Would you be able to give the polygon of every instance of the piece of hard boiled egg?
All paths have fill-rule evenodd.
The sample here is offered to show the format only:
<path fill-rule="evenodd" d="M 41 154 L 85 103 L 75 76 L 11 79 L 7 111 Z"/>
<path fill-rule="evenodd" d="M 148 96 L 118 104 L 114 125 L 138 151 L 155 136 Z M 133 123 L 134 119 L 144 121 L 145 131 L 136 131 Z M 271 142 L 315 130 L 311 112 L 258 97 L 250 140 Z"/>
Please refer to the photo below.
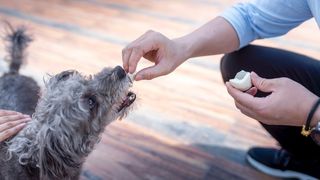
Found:
<path fill-rule="evenodd" d="M 252 86 L 250 74 L 250 72 L 247 72 L 243 70 L 241 70 L 241 71 L 237 73 L 234 79 L 230 79 L 229 81 L 232 86 L 242 91 L 245 91 L 251 88 Z"/>

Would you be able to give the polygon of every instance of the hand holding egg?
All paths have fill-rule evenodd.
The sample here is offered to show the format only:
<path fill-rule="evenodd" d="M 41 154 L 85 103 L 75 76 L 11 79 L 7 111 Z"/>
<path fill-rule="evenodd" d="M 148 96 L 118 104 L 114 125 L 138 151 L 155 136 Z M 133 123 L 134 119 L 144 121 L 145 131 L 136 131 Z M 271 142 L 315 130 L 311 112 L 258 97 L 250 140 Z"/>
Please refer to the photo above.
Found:
<path fill-rule="evenodd" d="M 233 87 L 242 91 L 246 91 L 250 89 L 252 86 L 250 72 L 247 72 L 243 70 L 241 70 L 241 71 L 237 73 L 234 79 L 230 79 L 229 81 L 230 83 Z"/>

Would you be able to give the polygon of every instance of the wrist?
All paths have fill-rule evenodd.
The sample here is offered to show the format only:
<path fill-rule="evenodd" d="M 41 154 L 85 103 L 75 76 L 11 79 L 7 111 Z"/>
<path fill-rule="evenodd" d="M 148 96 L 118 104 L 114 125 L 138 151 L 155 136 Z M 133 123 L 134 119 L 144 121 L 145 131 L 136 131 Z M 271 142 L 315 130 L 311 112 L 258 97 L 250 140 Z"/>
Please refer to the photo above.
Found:
<path fill-rule="evenodd" d="M 303 121 L 303 125 L 306 125 L 307 118 L 308 116 L 311 112 L 313 107 L 319 99 L 319 97 L 313 94 L 311 95 L 313 96 L 308 96 L 310 97 L 306 98 L 305 107 L 304 106 L 306 114 L 304 119 Z M 309 125 L 311 126 L 309 127 L 314 127 L 320 119 L 320 106 L 316 108 L 314 113 L 312 117 Z"/>
<path fill-rule="evenodd" d="M 311 127 L 315 127 L 319 121 L 320 119 L 320 107 L 318 108 L 317 109 L 311 121 L 310 126 Z"/>
<path fill-rule="evenodd" d="M 320 97 L 318 97 L 312 93 L 306 96 L 305 97 L 305 101 L 302 103 L 300 103 L 300 107 L 297 108 L 297 110 L 302 110 L 300 111 L 302 116 L 299 118 L 300 120 L 299 124 L 302 126 L 302 125 L 306 125 L 308 117 L 313 107 L 319 98 Z M 315 119 L 319 116 L 320 118 L 320 113 L 319 111 L 320 109 L 316 109 L 316 110 L 312 118 L 312 120 L 310 125 L 312 125 L 314 124 L 313 119 Z"/>
<path fill-rule="evenodd" d="M 181 60 L 185 61 L 190 58 L 194 57 L 194 49 L 192 41 L 191 42 L 187 36 L 182 36 L 184 37 L 177 38 L 172 40 L 176 46 L 178 50 L 179 54 L 179 55 L 183 56 L 179 59 L 183 59 Z"/>
<path fill-rule="evenodd" d="M 314 101 L 312 106 L 308 113 L 307 118 L 303 124 L 302 127 L 301 134 L 306 137 L 307 137 L 311 134 L 314 124 L 316 124 L 316 120 L 315 120 L 318 116 L 318 108 L 320 104 L 320 100 L 318 96 L 312 95 L 316 97 L 316 100 Z M 306 101 L 306 107 L 308 105 L 308 101 Z M 310 95 L 307 99 L 305 100 L 310 99 Z M 309 102 L 310 104 L 310 101 Z"/>

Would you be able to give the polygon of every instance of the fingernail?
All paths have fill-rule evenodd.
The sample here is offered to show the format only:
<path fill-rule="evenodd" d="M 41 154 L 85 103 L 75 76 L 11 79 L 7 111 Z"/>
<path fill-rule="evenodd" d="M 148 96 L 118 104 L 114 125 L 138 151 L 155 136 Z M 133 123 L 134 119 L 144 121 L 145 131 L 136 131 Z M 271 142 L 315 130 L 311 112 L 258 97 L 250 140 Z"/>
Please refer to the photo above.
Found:
<path fill-rule="evenodd" d="M 143 79 L 143 75 L 138 74 L 138 75 L 135 76 L 135 80 L 138 81 Z"/>
<path fill-rule="evenodd" d="M 23 115 L 23 117 L 27 118 L 31 116 L 28 115 Z"/>
<path fill-rule="evenodd" d="M 129 67 L 128 70 L 128 72 L 132 74 L 133 72 L 134 74 L 134 70 L 133 67 Z"/>

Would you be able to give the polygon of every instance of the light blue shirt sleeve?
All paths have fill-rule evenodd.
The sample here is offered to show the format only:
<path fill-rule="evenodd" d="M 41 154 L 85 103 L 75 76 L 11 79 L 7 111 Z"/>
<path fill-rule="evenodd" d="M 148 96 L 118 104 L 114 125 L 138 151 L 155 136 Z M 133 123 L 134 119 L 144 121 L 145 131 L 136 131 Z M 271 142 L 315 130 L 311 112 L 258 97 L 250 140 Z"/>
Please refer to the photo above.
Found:
<path fill-rule="evenodd" d="M 240 48 L 247 45 L 254 40 L 259 39 L 279 36 L 285 34 L 292 29 L 296 27 L 313 16 L 311 12 L 308 4 L 306 0 L 257 0 L 249 2 L 237 4 L 223 12 L 220 16 L 226 19 L 234 28 L 238 36 L 240 43 Z"/>

